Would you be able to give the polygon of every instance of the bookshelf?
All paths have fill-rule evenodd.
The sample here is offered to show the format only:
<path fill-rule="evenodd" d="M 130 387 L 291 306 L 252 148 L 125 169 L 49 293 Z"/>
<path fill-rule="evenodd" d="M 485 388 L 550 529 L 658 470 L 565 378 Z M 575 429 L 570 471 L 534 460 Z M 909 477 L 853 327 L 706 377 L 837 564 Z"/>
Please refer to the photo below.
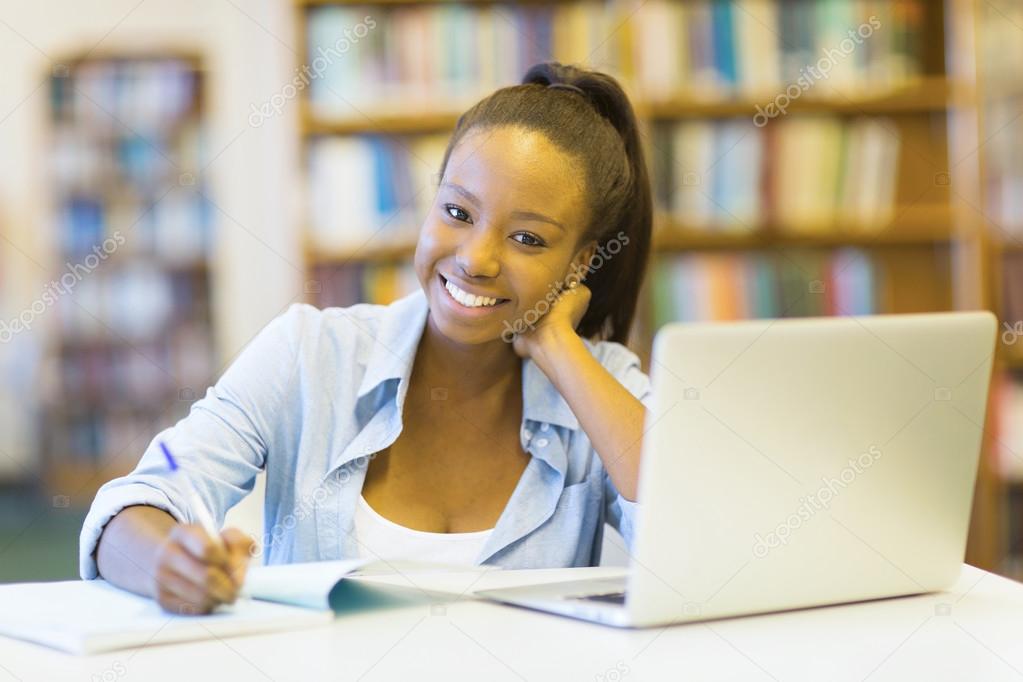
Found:
<path fill-rule="evenodd" d="M 664 319 L 728 319 L 741 316 L 916 312 L 990 307 L 1001 281 L 991 249 L 989 226 L 964 204 L 958 188 L 981 184 L 984 155 L 963 156 L 985 136 L 975 114 L 984 94 L 974 68 L 979 41 L 972 34 L 980 0 L 610 0 L 606 2 L 499 3 L 491 2 L 295 0 L 300 52 L 307 65 L 344 34 L 350 39 L 344 65 L 332 65 L 299 94 L 299 132 L 304 147 L 308 194 L 315 197 L 319 166 L 333 163 L 320 152 L 324 140 L 390 141 L 406 151 L 422 139 L 444 140 L 463 110 L 495 88 L 515 84 L 531 63 L 550 60 L 584 64 L 613 74 L 629 92 L 642 126 L 658 207 L 651 266 L 630 345 L 648 364 L 651 338 Z M 313 198 L 306 219 L 305 263 L 320 290 L 309 292 L 311 304 L 358 298 L 385 303 L 401 291 L 401 267 L 411 259 L 419 213 L 398 211 L 391 196 L 392 211 L 365 221 L 372 227 L 330 242 L 331 227 L 317 222 Z M 967 554 L 971 564 L 1006 573 L 1005 480 L 993 463 L 992 439 L 986 441 Z M 790 91 L 822 52 L 841 44 L 850 29 L 863 40 L 836 60 L 829 75 Z M 458 69 L 461 51 L 436 37 L 455 24 L 472 49 L 494 43 L 506 52 L 499 61 L 485 48 L 475 65 Z M 427 186 L 440 157 L 416 153 L 419 169 L 407 171 L 399 196 Z M 679 307 L 671 292 L 684 281 L 709 300 L 695 307 Z M 777 300 L 772 305 L 738 291 L 751 276 Z M 755 121 L 782 93 L 790 94 L 784 114 Z M 333 168 L 334 177 L 373 176 L 376 168 Z M 787 205 L 795 194 L 828 197 L 817 205 Z M 1023 340 L 1017 357 L 999 353 L 1003 366 L 1023 368 Z M 379 290 L 363 283 L 375 268 L 384 272 Z M 738 139 L 743 154 L 729 161 L 726 142 Z M 697 196 L 704 189 L 723 203 L 709 208 Z M 806 301 L 791 305 L 793 287 L 803 287 Z M 1008 240 L 999 252 L 1023 253 L 1017 241 Z M 374 28 L 360 37 L 356 29 L 371 18 Z M 816 192 L 793 192 L 809 182 Z M 713 170 L 722 157 L 728 171 Z"/>
<path fill-rule="evenodd" d="M 1023 203 L 1020 191 L 1023 185 L 1023 125 L 1018 118 L 1023 99 L 1018 76 L 1023 65 L 1023 47 L 1018 39 L 1019 27 L 1023 21 L 1023 8 L 1017 3 L 990 2 L 977 4 L 975 38 L 977 45 L 979 157 L 981 171 L 976 205 L 987 237 L 985 248 L 981 253 L 987 274 L 985 296 L 1001 323 L 991 407 L 991 418 L 986 435 L 991 456 L 989 460 L 997 486 L 989 511 L 1004 521 L 992 527 L 996 535 L 989 541 L 1001 551 L 1003 572 L 1017 579 L 1023 579 L 1023 429 L 1020 424 L 1023 413 L 1023 336 L 1019 332 L 1023 331 Z"/>
<path fill-rule="evenodd" d="M 48 152 L 55 244 L 53 305 L 56 322 L 52 346 L 47 349 L 40 439 L 46 490 L 74 501 L 88 498 L 105 480 L 129 472 L 153 433 L 184 416 L 204 390 L 213 372 L 209 260 L 212 212 L 205 197 L 204 75 L 202 63 L 195 54 L 115 54 L 70 56 L 49 77 L 50 106 Z"/>

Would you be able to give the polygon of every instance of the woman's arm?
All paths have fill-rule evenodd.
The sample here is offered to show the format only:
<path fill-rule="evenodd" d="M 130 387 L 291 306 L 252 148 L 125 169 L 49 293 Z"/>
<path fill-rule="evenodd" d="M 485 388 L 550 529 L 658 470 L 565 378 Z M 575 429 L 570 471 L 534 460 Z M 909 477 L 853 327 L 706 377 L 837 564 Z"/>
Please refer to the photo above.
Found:
<path fill-rule="evenodd" d="M 518 336 L 514 342 L 516 350 L 520 355 L 530 357 L 545 374 L 566 401 L 593 445 L 618 492 L 629 501 L 636 501 L 641 448 L 645 415 L 645 406 L 594 358 L 574 329 L 589 303 L 590 290 L 581 283 L 563 295 L 531 332 Z"/>
<path fill-rule="evenodd" d="M 234 602 L 243 583 L 253 541 L 238 529 L 227 529 L 222 532 L 223 546 L 212 541 L 199 524 L 180 524 L 168 513 L 152 506 L 134 505 L 125 508 L 115 515 L 104 528 L 96 551 L 96 558 L 99 574 L 110 583 L 129 591 L 152 598 L 167 610 L 182 613 L 209 613 L 217 604 Z"/>
<path fill-rule="evenodd" d="M 81 578 L 89 580 L 100 575 L 120 587 L 158 599 L 163 604 L 185 604 L 198 611 L 208 611 L 211 596 L 227 601 L 233 592 L 220 574 L 230 570 L 223 550 L 202 530 L 191 504 L 202 504 L 220 527 L 229 509 L 251 490 L 270 450 L 285 451 L 280 442 L 287 439 L 291 426 L 299 423 L 292 412 L 298 410 L 298 349 L 307 310 L 294 306 L 270 323 L 251 341 L 203 398 L 193 404 L 188 415 L 155 437 L 132 472 L 106 483 L 98 492 L 83 525 L 79 546 Z M 180 467 L 179 475 L 171 476 L 159 443 L 170 442 Z M 236 529 L 220 532 L 228 547 L 250 545 L 249 538 Z"/>

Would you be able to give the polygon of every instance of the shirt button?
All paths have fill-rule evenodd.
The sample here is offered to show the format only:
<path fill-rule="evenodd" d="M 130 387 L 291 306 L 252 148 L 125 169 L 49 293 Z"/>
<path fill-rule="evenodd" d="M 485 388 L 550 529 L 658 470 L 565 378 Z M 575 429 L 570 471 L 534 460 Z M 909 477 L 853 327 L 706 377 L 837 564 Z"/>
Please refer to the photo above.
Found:
<path fill-rule="evenodd" d="M 541 448 L 546 447 L 549 443 L 548 439 L 544 438 L 540 438 L 537 442 L 537 446 Z"/>
<path fill-rule="evenodd" d="M 550 429 L 549 424 L 545 423 L 542 423 L 540 427 L 540 431 L 546 432 Z"/>
<path fill-rule="evenodd" d="M 533 433 L 528 430 L 524 430 L 523 432 L 523 436 L 526 441 L 527 441 L 531 440 Z"/>

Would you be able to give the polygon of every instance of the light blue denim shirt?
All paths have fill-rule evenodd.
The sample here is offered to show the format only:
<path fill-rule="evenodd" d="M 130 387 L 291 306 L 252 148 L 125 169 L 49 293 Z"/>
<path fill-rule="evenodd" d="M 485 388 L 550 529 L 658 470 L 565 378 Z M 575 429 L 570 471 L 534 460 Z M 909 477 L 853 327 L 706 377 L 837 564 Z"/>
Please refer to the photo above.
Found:
<path fill-rule="evenodd" d="M 419 290 L 387 306 L 365 304 L 321 310 L 297 303 L 263 329 L 181 421 L 156 435 L 132 473 L 108 482 L 100 489 L 85 520 L 80 539 L 80 572 L 83 580 L 97 577 L 94 550 L 105 523 L 126 506 L 143 504 L 163 509 L 180 522 L 198 522 L 176 480 L 169 475 L 157 441 L 166 441 L 195 490 L 221 527 L 227 510 L 252 490 L 258 473 L 265 471 L 264 534 L 260 549 L 265 564 L 344 559 L 360 556 L 352 525 L 370 456 L 394 443 L 402 429 L 402 411 L 416 352 L 428 315 L 427 297 Z M 511 568 L 570 567 L 598 564 L 605 520 L 618 530 L 631 547 L 636 504 L 618 495 L 600 459 L 567 403 L 532 360 L 524 360 L 522 379 L 523 415 L 519 439 L 531 458 L 476 562 Z M 649 408 L 650 383 L 635 354 L 617 342 L 583 342 L 608 371 Z"/>

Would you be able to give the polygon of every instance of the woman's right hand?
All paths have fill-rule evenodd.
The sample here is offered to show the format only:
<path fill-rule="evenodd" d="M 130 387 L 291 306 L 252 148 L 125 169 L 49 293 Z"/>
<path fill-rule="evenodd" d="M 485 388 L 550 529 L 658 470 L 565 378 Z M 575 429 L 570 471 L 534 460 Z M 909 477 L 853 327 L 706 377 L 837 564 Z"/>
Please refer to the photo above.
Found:
<path fill-rule="evenodd" d="M 217 605 L 234 603 L 244 581 L 244 577 L 254 544 L 250 537 L 236 528 L 225 529 L 220 534 L 223 546 L 211 538 L 200 524 L 176 524 L 157 550 L 155 568 L 153 595 L 162 608 L 173 613 L 192 614 L 209 614 Z"/>

